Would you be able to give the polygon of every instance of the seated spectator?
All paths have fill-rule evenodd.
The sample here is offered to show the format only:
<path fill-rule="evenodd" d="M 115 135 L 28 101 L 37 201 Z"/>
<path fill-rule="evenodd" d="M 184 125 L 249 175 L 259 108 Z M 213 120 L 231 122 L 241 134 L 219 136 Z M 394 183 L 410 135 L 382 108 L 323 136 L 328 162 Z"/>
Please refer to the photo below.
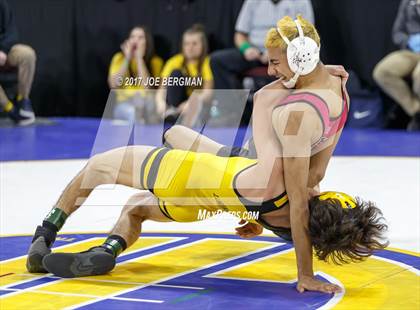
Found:
<path fill-rule="evenodd" d="M 150 77 L 158 77 L 163 67 L 163 60 L 154 54 L 154 46 L 152 36 L 145 26 L 136 26 L 131 30 L 128 38 L 121 44 L 121 51 L 115 54 L 112 59 L 109 70 L 108 79 L 110 89 L 118 89 L 116 92 L 116 103 L 113 110 L 113 115 L 115 119 L 126 120 L 132 122 L 136 121 L 138 115 L 140 122 L 146 121 L 151 122 L 154 111 L 153 94 L 145 91 L 154 85 L 146 81 Z M 135 79 L 126 80 L 131 77 Z"/>
<path fill-rule="evenodd" d="M 162 78 L 190 78 L 196 78 L 196 82 L 202 77 L 202 84 L 194 86 L 182 85 L 185 83 L 178 83 L 169 86 L 161 85 L 158 92 L 156 100 L 158 113 L 165 119 L 165 128 L 169 127 L 175 123 L 179 115 L 182 113 L 182 124 L 191 127 L 196 123 L 204 103 L 205 104 L 210 104 L 212 96 L 213 82 L 213 76 L 210 67 L 208 53 L 208 44 L 206 35 L 204 29 L 201 25 L 194 25 L 184 32 L 182 40 L 182 53 L 176 55 L 172 57 L 166 62 L 162 72 Z"/>
<path fill-rule="evenodd" d="M 414 0 L 403 0 L 400 5 L 399 11 L 393 27 L 393 42 L 400 47 L 400 50 L 394 52 L 388 55 L 376 65 L 373 75 L 375 80 L 389 96 L 395 100 L 405 111 L 412 119 L 408 126 L 407 130 L 420 130 L 420 1 Z M 408 78 L 412 80 L 412 88 L 406 80 Z"/>
<path fill-rule="evenodd" d="M 0 86 L 0 105 L 16 125 L 29 125 L 35 121 L 35 116 L 29 96 L 35 71 L 36 56 L 34 50 L 29 46 L 21 44 L 17 44 L 18 40 L 18 36 L 13 14 L 6 0 L 0 0 L 0 71 L 8 71 L 17 68 L 18 72 L 17 81 L 18 79 L 18 93 L 14 100 L 9 99 L 1 85 Z"/>
<path fill-rule="evenodd" d="M 310 0 L 261 0 L 257 1 L 251 0 L 245 0 L 242 7 L 236 22 L 234 40 L 236 48 L 227 49 L 214 52 L 211 56 L 211 67 L 214 75 L 215 83 L 215 89 L 235 89 L 242 88 L 240 78 L 240 74 L 255 67 L 266 66 L 268 61 L 267 54 L 264 44 L 265 35 L 269 29 L 274 26 L 279 18 L 286 15 L 293 16 L 300 14 L 313 24 L 314 22 L 314 15 L 312 5 Z"/>

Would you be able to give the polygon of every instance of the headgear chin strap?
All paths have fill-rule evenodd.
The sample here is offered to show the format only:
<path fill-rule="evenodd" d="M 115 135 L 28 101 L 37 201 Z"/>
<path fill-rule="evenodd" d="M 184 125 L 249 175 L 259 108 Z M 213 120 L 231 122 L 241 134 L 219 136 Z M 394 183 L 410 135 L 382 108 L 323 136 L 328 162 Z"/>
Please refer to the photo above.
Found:
<path fill-rule="evenodd" d="M 287 45 L 287 56 L 288 64 L 291 70 L 295 75 L 288 81 L 282 83 L 287 88 L 291 88 L 295 87 L 297 81 L 300 75 L 306 75 L 312 72 L 316 67 L 319 62 L 319 57 L 320 49 L 316 42 L 312 39 L 304 35 L 303 30 L 300 23 L 298 19 L 294 20 L 294 21 L 298 30 L 299 36 L 290 41 L 286 36 L 282 34 L 280 29 L 277 26 L 277 32 L 285 42 Z"/>
<path fill-rule="evenodd" d="M 351 196 L 341 192 L 328 191 L 326 192 L 322 192 L 318 197 L 319 200 L 335 199 L 339 200 L 340 203 L 343 208 L 350 208 L 352 209 L 356 207 L 356 200 L 352 197 Z"/>

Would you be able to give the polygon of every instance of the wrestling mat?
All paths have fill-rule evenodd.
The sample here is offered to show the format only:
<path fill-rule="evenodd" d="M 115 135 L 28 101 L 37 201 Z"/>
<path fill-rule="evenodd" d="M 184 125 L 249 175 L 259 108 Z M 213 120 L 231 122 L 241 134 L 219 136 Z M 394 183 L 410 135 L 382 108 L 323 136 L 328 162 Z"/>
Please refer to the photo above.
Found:
<path fill-rule="evenodd" d="M 72 279 L 62 279 L 46 274 L 28 274 L 25 268 L 25 256 L 31 236 L 8 236 L 0 238 L 1 251 L 0 276 L 0 306 L 2 310 L 15 309 L 139 309 L 320 309 L 420 309 L 420 259 L 417 253 L 392 249 L 380 251 L 363 263 L 336 266 L 315 260 L 316 276 L 345 287 L 344 293 L 332 295 L 312 292 L 301 294 L 296 291 L 296 265 L 293 247 L 277 238 L 264 236 L 246 240 L 227 234 L 144 233 L 135 244 L 120 256 L 116 268 L 108 275 Z M 56 241 L 54 251 L 78 252 L 102 243 L 106 234 L 61 234 Z"/>

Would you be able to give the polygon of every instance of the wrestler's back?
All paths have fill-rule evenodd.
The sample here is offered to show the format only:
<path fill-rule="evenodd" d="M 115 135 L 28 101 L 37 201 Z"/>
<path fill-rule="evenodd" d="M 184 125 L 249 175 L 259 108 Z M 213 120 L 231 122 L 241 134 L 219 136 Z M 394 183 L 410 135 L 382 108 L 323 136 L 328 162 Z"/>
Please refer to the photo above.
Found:
<path fill-rule="evenodd" d="M 243 172 L 237 177 L 236 185 L 241 194 L 245 197 L 261 197 L 261 200 L 267 200 L 277 196 L 285 190 L 283 178 L 282 162 L 281 158 L 282 152 L 280 143 L 277 139 L 271 122 L 273 108 L 284 98 L 291 92 L 286 90 L 279 81 L 274 81 L 263 88 L 254 95 L 254 105 L 252 117 L 253 136 L 257 153 L 258 164 Z M 277 186 L 268 187 L 270 178 L 277 180 Z"/>
<path fill-rule="evenodd" d="M 285 109 L 281 105 L 282 100 L 288 96 L 291 92 L 285 89 L 280 81 L 274 81 L 263 88 L 258 92 L 254 98 L 253 120 L 253 132 L 258 161 L 258 164 L 242 172 L 237 179 L 236 185 L 240 193 L 244 196 L 260 197 L 264 200 L 268 200 L 278 195 L 285 190 L 283 173 L 282 148 L 272 124 L 272 114 L 274 109 Z M 320 84 L 304 90 L 295 90 L 294 93 L 305 91 L 315 94 L 322 98 L 327 104 L 330 118 L 334 118 L 338 116 L 343 112 L 342 87 L 341 78 L 330 76 L 326 83 Z M 332 136 L 313 147 L 311 153 L 311 164 L 325 163 L 325 168 L 340 137 L 342 130 L 341 128 Z M 348 95 L 345 93 L 346 98 L 348 103 Z M 314 143 L 318 137 L 314 137 Z"/>

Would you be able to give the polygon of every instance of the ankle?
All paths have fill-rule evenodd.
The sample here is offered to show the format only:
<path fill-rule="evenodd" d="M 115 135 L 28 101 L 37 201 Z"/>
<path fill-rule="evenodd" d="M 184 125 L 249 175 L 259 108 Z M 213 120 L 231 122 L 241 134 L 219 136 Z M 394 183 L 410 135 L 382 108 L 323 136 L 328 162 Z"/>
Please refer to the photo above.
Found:
<path fill-rule="evenodd" d="M 126 242 L 121 236 L 117 235 L 110 235 L 101 246 L 102 247 L 106 249 L 108 253 L 112 254 L 114 257 L 118 257 L 127 247 L 127 243 Z"/>
<path fill-rule="evenodd" d="M 54 226 L 56 228 L 56 232 L 57 232 L 61 229 L 68 217 L 68 215 L 62 209 L 55 207 L 54 207 L 45 218 L 43 222 L 43 227 L 45 225 L 44 224 L 50 226 L 50 228 L 54 230 Z"/>

